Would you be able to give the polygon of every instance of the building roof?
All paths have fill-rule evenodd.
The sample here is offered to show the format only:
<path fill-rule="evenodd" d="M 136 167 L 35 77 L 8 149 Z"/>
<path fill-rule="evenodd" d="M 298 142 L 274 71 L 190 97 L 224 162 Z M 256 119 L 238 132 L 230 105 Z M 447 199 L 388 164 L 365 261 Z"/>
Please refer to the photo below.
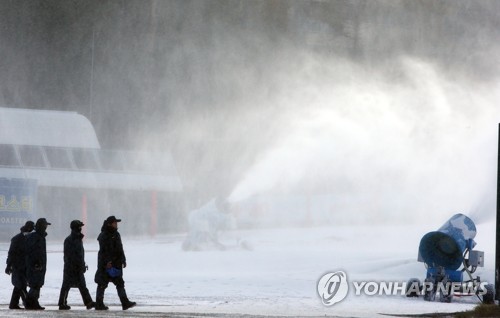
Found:
<path fill-rule="evenodd" d="M 36 180 L 38 185 L 52 187 L 106 189 L 143 190 L 174 192 L 182 191 L 182 185 L 172 158 L 169 152 L 153 153 L 101 149 L 92 125 L 85 117 L 74 112 L 0 108 L 0 178 L 30 179 Z"/>
<path fill-rule="evenodd" d="M 75 112 L 44 110 L 5 108 L 0 107 L 0 144 L 8 144 L 80 148 L 90 148 L 99 149 L 100 145 L 92 125 L 86 117 Z"/>

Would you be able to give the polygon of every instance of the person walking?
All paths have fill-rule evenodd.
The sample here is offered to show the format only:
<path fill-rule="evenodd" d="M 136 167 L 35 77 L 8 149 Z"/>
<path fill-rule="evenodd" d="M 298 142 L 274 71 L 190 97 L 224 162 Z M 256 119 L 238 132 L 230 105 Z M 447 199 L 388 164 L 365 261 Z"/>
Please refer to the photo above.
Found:
<path fill-rule="evenodd" d="M 19 305 L 19 301 L 21 298 L 24 305 L 26 303 L 27 291 L 26 264 L 25 266 L 26 258 L 25 246 L 26 242 L 26 235 L 33 231 L 34 227 L 34 221 L 28 221 L 20 228 L 20 232 L 12 238 L 6 262 L 7 264 L 5 271 L 6 275 L 11 275 L 11 281 L 13 286 L 14 286 L 9 307 L 9 309 L 22 309 Z"/>
<path fill-rule="evenodd" d="M 128 298 L 125 289 L 123 277 L 123 269 L 127 265 L 120 234 L 118 231 L 118 222 L 122 221 L 114 216 L 109 216 L 104 222 L 98 237 L 99 246 L 97 270 L 95 276 L 95 282 L 97 285 L 95 310 L 105 310 L 110 309 L 104 303 L 104 293 L 110 281 L 115 285 L 122 305 L 122 309 L 126 310 L 135 306 L 137 302 L 131 302 Z"/>
<path fill-rule="evenodd" d="M 58 305 L 60 310 L 67 310 L 71 309 L 67 302 L 68 293 L 72 287 L 78 288 L 82 298 L 83 302 L 87 309 L 94 308 L 95 304 L 92 299 L 88 289 L 86 286 L 85 276 L 84 275 L 88 267 L 85 262 L 85 251 L 83 245 L 83 239 L 84 235 L 81 233 L 84 223 L 78 220 L 73 220 L 70 224 L 71 234 L 64 240 L 64 261 L 63 280 Z"/>
<path fill-rule="evenodd" d="M 35 231 L 26 236 L 26 269 L 28 286 L 30 287 L 26 301 L 25 308 L 29 310 L 43 310 L 46 308 L 39 305 L 40 288 L 44 285 L 47 261 L 46 248 L 46 237 L 47 235 L 46 230 L 48 225 L 52 225 L 44 218 L 39 218 L 35 225 Z"/>

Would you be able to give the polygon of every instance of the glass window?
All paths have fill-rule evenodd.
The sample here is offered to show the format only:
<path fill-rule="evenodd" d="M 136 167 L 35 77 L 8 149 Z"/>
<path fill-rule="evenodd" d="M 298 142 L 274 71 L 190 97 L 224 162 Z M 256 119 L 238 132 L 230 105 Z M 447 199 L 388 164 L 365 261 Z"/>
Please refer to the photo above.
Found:
<path fill-rule="evenodd" d="M 26 146 L 19 146 L 19 151 L 21 159 L 22 162 L 25 167 L 46 167 L 45 162 L 43 158 L 43 154 L 41 148 L 37 146 L 30 146 L 24 145 Z"/>
<path fill-rule="evenodd" d="M 103 169 L 108 170 L 122 171 L 125 170 L 124 160 L 123 156 L 123 152 L 120 151 L 102 150 L 98 152 L 100 157 Z"/>
<path fill-rule="evenodd" d="M 0 165 L 7 166 L 20 166 L 20 164 L 17 159 L 15 152 L 14 146 L 12 145 L 7 145 L 3 144 L 1 145 L 0 146 Z"/>
<path fill-rule="evenodd" d="M 68 149 L 64 148 L 45 147 L 44 149 L 48 160 L 50 165 L 52 168 L 65 169 L 71 169 L 72 167 L 71 161 L 68 154 Z"/>
<path fill-rule="evenodd" d="M 124 156 L 125 168 L 128 171 L 142 171 L 144 170 L 142 165 L 137 155 L 137 153 L 131 152 L 124 152 Z"/>
<path fill-rule="evenodd" d="M 95 170 L 99 169 L 99 165 L 93 149 L 73 149 L 73 156 L 75 164 L 76 164 L 79 169 L 91 170 Z"/>

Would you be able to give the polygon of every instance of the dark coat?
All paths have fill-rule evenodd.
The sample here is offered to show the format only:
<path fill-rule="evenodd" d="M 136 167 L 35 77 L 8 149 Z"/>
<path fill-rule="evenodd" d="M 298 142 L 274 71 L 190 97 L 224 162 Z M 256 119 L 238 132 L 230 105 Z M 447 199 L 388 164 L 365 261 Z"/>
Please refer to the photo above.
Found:
<path fill-rule="evenodd" d="M 65 239 L 64 244 L 64 273 L 63 280 L 66 285 L 73 287 L 78 287 L 81 285 L 85 286 L 84 277 L 82 280 L 82 277 L 86 270 L 85 257 L 85 252 L 82 239 L 83 239 L 84 235 L 77 231 L 73 230 L 69 236 Z"/>
<path fill-rule="evenodd" d="M 98 284 L 104 284 L 111 281 L 106 272 L 106 267 L 109 262 L 111 262 L 112 266 L 118 269 L 122 269 L 126 264 L 126 259 L 121 239 L 120 233 L 115 228 L 103 226 L 102 231 L 98 237 L 99 244 L 98 261 L 98 266 L 95 277 L 95 282 Z"/>
<path fill-rule="evenodd" d="M 46 250 L 46 240 L 45 238 L 47 234 L 46 232 L 35 231 L 26 236 L 26 265 L 28 286 L 36 288 L 40 288 L 44 285 L 44 281 L 46 270 L 47 259 Z"/>
<path fill-rule="evenodd" d="M 24 289 L 26 285 L 26 254 L 25 250 L 26 246 L 26 235 L 22 232 L 12 237 L 10 247 L 8 252 L 8 256 L 6 261 L 7 265 L 12 271 L 11 276 L 11 280 L 13 285 L 19 288 Z"/>

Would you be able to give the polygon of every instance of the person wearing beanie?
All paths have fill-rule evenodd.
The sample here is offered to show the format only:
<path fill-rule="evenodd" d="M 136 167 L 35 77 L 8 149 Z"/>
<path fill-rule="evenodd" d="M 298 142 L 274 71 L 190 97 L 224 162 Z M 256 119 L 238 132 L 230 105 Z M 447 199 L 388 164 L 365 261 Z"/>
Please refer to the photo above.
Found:
<path fill-rule="evenodd" d="M 108 308 L 104 303 L 104 293 L 110 281 L 115 285 L 122 305 L 122 309 L 126 310 L 137 305 L 129 300 L 125 290 L 123 276 L 123 269 L 127 265 L 120 234 L 118 231 L 118 222 L 122 221 L 114 216 L 109 216 L 104 222 L 98 239 L 99 243 L 98 262 L 97 270 L 95 276 L 95 281 L 97 285 L 95 310 L 107 310 Z"/>
<path fill-rule="evenodd" d="M 60 310 L 68 310 L 72 308 L 67 303 L 67 299 L 69 291 L 73 286 L 79 289 L 83 302 L 87 309 L 92 309 L 95 305 L 86 286 L 85 276 L 84 275 L 88 267 L 85 262 L 85 251 L 83 245 L 83 239 L 84 235 L 81 233 L 84 223 L 78 220 L 73 220 L 70 224 L 71 234 L 64 240 L 64 261 L 63 280 L 58 305 Z"/>
<path fill-rule="evenodd" d="M 28 221 L 20 228 L 20 232 L 12 238 L 6 262 L 7 264 L 5 271 L 6 275 L 11 275 L 11 281 L 13 286 L 14 286 L 9 307 L 9 309 L 21 309 L 19 302 L 20 298 L 24 304 L 26 302 L 27 292 L 26 265 L 25 267 L 26 256 L 25 247 L 26 239 L 26 235 L 33 231 L 34 227 L 34 221 Z"/>

